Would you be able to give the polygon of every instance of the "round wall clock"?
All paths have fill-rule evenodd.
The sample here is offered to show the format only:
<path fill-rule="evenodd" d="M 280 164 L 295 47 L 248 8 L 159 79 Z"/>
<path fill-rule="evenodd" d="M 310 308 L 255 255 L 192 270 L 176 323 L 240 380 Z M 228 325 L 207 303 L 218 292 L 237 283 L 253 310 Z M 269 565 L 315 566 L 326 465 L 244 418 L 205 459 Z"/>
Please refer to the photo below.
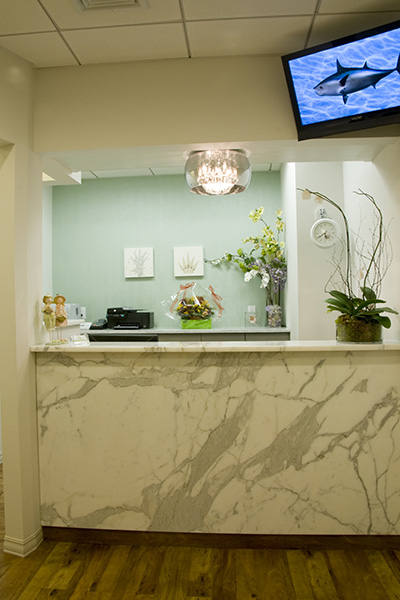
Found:
<path fill-rule="evenodd" d="M 321 218 L 314 223 L 311 229 L 310 234 L 312 241 L 318 246 L 322 248 L 327 248 L 332 246 L 339 239 L 341 234 L 339 226 L 337 222 L 332 219 L 326 218 Z"/>

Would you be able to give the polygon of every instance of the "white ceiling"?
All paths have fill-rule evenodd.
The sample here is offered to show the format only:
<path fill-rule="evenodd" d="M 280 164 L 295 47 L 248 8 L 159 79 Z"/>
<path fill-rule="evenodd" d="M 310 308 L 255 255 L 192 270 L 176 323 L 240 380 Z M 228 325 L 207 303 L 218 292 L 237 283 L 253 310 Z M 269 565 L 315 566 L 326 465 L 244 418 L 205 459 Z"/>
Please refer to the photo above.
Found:
<path fill-rule="evenodd" d="M 400 19 L 400 0 L 147 0 L 148 7 L 131 6 L 126 8 L 79 10 L 79 0 L 0 0 L 0 47 L 20 56 L 38 68 L 160 59 L 263 54 L 281 55 L 372 27 Z"/>
<path fill-rule="evenodd" d="M 17 55 L 28 62 L 36 69 L 55 67 L 163 59 L 243 55 L 282 55 L 356 32 L 400 19 L 400 0 L 137 0 L 143 6 L 79 9 L 80 0 L 0 0 L 0 48 Z M 115 176 L 115 166 L 121 167 L 125 160 L 107 164 L 107 157 L 96 153 L 91 160 L 89 155 L 81 157 L 88 168 L 87 176 Z M 176 156 L 181 149 L 173 148 L 165 151 L 176 159 L 169 164 L 163 157 L 160 164 L 153 160 L 149 148 L 147 165 L 134 165 L 149 175 L 161 168 L 183 172 L 183 156 L 181 152 L 178 165 Z M 260 145 L 255 149 L 265 168 L 272 168 L 289 154 L 274 150 L 272 158 L 266 160 L 266 151 L 271 152 L 270 144 Z M 66 163 L 73 170 L 86 169 L 70 156 Z M 376 144 L 362 139 L 356 140 L 355 154 L 360 145 Z M 328 153 L 335 159 L 335 145 L 328 145 Z M 310 153 L 317 145 L 309 143 Z M 68 158 L 63 155 L 52 159 Z M 122 0 L 108 0 L 115 3 Z"/>

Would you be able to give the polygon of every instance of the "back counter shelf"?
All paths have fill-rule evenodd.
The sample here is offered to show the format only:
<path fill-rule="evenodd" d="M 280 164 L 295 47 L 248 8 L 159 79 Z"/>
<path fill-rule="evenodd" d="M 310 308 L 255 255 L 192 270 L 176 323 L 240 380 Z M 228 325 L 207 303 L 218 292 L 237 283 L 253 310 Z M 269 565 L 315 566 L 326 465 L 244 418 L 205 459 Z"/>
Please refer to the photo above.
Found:
<path fill-rule="evenodd" d="M 151 328 L 153 329 L 123 330 L 106 329 L 100 330 L 84 330 L 89 335 L 90 342 L 143 342 L 206 341 L 283 341 L 290 340 L 290 329 L 284 327 L 278 328 L 271 328 L 255 327 L 253 328 L 219 329 L 203 330 L 189 330 L 173 329 Z"/>

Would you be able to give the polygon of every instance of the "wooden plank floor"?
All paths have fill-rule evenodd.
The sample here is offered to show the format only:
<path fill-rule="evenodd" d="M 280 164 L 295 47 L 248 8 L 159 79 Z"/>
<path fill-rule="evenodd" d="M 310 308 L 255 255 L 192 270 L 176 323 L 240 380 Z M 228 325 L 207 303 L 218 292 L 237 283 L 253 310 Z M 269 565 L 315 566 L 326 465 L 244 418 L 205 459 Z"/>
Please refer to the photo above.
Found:
<path fill-rule="evenodd" d="M 294 549 L 208 548 L 180 546 L 134 546 L 113 544 L 61 542 L 46 539 L 38 549 L 24 560 L 0 553 L 0 600 L 40 600 L 53 598 L 65 600 L 293 600 L 400 600 L 400 550 L 380 548 L 335 548 L 300 550 Z M 0 535 L 2 541 L 4 534 L 4 518 L 2 488 L 0 488 Z M 2 471 L 0 465 L 0 485 L 2 485 Z"/>

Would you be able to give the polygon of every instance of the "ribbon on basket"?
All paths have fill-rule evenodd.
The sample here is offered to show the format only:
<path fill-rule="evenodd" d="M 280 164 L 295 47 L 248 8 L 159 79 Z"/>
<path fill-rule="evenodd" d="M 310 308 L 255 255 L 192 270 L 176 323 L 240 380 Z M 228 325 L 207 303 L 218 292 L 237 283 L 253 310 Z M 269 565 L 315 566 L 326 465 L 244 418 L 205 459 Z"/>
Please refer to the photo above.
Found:
<path fill-rule="evenodd" d="M 224 309 L 221 304 L 222 297 L 216 293 L 211 285 L 208 288 L 208 289 L 211 293 L 213 299 L 215 303 L 218 308 L 218 318 L 220 318 Z"/>
<path fill-rule="evenodd" d="M 180 300 L 186 296 L 185 291 L 191 288 L 195 285 L 194 282 L 192 282 L 185 285 L 180 285 L 180 290 L 176 293 L 170 306 L 169 311 L 172 315 L 173 314 L 176 306 Z"/>

